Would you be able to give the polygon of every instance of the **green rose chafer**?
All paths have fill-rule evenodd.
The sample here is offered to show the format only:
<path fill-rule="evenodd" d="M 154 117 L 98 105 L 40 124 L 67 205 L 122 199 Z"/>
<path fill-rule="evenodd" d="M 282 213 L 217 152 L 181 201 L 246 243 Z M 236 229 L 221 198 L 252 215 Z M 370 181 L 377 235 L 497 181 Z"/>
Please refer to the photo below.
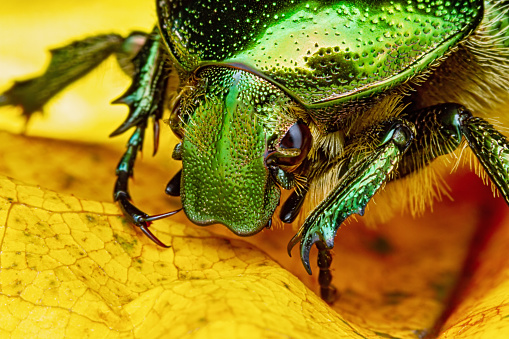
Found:
<path fill-rule="evenodd" d="M 481 116 L 509 93 L 509 5 L 507 1 L 373 1 L 367 0 L 323 1 L 179 1 L 161 0 L 156 3 L 159 22 L 151 33 L 134 32 L 126 38 L 113 34 L 91 37 L 53 51 L 51 64 L 42 76 L 17 83 L 0 96 L 0 104 L 20 105 L 27 119 L 58 92 L 94 68 L 112 53 L 116 55 L 123 70 L 132 76 L 132 86 L 117 102 L 127 104 L 130 110 L 127 120 L 111 134 L 117 135 L 134 128 L 125 153 L 118 166 L 114 196 L 128 219 L 159 245 L 166 246 L 148 229 L 151 222 L 175 212 L 149 216 L 133 205 L 128 192 L 128 184 L 149 120 L 153 121 L 156 146 L 159 133 L 159 122 L 168 106 L 170 113 L 168 124 L 181 141 L 175 148 L 173 157 L 182 161 L 182 170 L 168 183 L 166 193 L 181 197 L 184 213 L 197 225 L 221 223 L 238 235 L 249 236 L 270 226 L 280 199 L 280 189 L 294 190 L 282 206 L 279 218 L 286 223 L 292 223 L 300 213 L 308 215 L 289 245 L 289 250 L 299 242 L 302 262 L 310 274 L 309 251 L 315 243 L 318 249 L 319 278 L 322 297 L 330 303 L 336 297 L 329 270 L 336 231 L 350 214 L 361 214 L 374 194 L 386 183 L 419 173 L 434 159 L 457 149 L 466 141 L 503 197 L 509 202 L 509 153 L 507 139 Z M 168 87 L 178 88 L 176 93 L 168 93 Z"/>

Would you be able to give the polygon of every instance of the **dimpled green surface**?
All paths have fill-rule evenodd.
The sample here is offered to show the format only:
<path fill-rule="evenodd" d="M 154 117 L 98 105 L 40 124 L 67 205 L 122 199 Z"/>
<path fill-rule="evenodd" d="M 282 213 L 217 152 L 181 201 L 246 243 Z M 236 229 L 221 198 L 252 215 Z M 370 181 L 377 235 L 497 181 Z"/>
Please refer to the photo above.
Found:
<path fill-rule="evenodd" d="M 333 104 L 380 92 L 407 80 L 423 70 L 476 27 L 482 17 L 483 1 L 468 0 L 454 1 L 407 0 L 391 1 L 354 0 L 338 1 L 264 1 L 201 0 L 197 1 L 162 0 L 158 10 L 161 30 L 171 53 L 183 69 L 191 71 L 200 64 L 210 62 L 241 63 L 262 73 L 280 84 L 301 103 L 310 106 L 329 101 Z"/>
<path fill-rule="evenodd" d="M 205 80 L 194 87 L 189 96 L 182 105 L 182 117 L 185 122 L 182 148 L 183 169 L 181 187 L 181 197 L 186 215 L 196 224 L 222 223 L 238 235 L 248 235 L 258 232 L 267 224 L 279 202 L 280 190 L 273 181 L 264 164 L 264 156 L 270 144 L 270 137 L 287 129 L 291 121 L 281 120 L 282 115 L 278 108 L 284 107 L 286 100 L 279 90 L 264 80 L 250 73 L 229 68 L 210 68 L 201 72 L 198 76 Z"/>

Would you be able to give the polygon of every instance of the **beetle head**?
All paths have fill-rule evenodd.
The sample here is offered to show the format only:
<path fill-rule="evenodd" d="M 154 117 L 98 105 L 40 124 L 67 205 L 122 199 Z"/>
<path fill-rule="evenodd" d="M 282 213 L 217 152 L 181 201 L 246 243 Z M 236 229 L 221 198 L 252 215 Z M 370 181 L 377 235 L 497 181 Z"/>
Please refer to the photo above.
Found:
<path fill-rule="evenodd" d="M 299 118 L 292 107 L 292 101 L 279 89 L 256 75 L 242 70 L 225 67 L 209 67 L 196 71 L 183 89 L 175 104 L 169 125 L 182 140 L 174 156 L 182 159 L 183 164 L 180 193 L 184 210 L 189 219 L 199 225 L 222 223 L 238 235 L 253 235 L 269 224 L 280 198 L 280 187 L 290 189 L 296 184 L 295 171 L 306 157 L 311 141 L 309 129 Z"/>

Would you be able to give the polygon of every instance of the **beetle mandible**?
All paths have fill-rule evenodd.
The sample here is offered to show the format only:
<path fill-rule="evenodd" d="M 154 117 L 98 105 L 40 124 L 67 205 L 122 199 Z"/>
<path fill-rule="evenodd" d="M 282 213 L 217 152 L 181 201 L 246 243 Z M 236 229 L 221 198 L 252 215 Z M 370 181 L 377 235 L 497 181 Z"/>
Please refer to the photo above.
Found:
<path fill-rule="evenodd" d="M 235 3 L 223 0 L 209 1 L 160 0 L 156 2 L 158 23 L 151 33 L 135 32 L 126 37 L 110 34 L 91 37 L 52 51 L 51 63 L 43 76 L 16 83 L 0 96 L 0 105 L 20 105 L 27 120 L 58 92 L 90 71 L 112 54 L 116 55 L 123 70 L 132 76 L 132 84 L 126 93 L 114 102 L 129 105 L 128 118 L 113 132 L 112 137 L 134 128 L 125 153 L 118 165 L 114 196 L 126 217 L 158 245 L 165 246 L 149 229 L 150 222 L 176 213 L 149 216 L 133 205 L 128 190 L 128 183 L 150 119 L 153 123 L 156 146 L 165 108 L 170 107 L 169 127 L 181 140 L 174 149 L 173 158 L 182 160 L 182 170 L 167 184 L 166 193 L 181 197 L 184 212 L 193 223 L 200 225 L 221 223 L 237 235 L 250 236 L 271 225 L 274 212 L 280 201 L 281 189 L 294 190 L 282 207 L 279 218 L 286 223 L 292 223 L 299 214 L 307 213 L 305 221 L 287 247 L 289 252 L 299 242 L 302 263 L 310 275 L 309 252 L 314 243 L 318 249 L 319 280 L 323 299 L 333 303 L 335 296 L 330 269 L 335 234 L 345 219 L 353 214 L 363 214 L 367 203 L 383 185 L 420 172 L 436 158 L 468 145 L 504 199 L 509 203 L 509 145 L 507 139 L 481 116 L 509 94 L 509 2 L 502 0 L 473 0 L 425 2 L 418 0 L 371 1 L 367 0 L 266 1 L 262 0 Z M 179 82 L 177 92 L 172 95 L 167 90 L 169 81 Z M 301 211 L 304 204 L 311 212 Z"/>

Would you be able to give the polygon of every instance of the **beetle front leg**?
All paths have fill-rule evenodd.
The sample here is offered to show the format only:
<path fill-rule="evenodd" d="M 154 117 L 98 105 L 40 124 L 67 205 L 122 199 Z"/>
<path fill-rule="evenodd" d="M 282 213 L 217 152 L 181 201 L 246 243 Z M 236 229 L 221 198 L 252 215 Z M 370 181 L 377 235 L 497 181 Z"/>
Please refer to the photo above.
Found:
<path fill-rule="evenodd" d="M 114 200 L 118 202 L 123 213 L 131 223 L 139 227 L 156 244 L 163 247 L 168 247 L 153 235 L 148 227 L 152 221 L 170 216 L 181 210 L 150 216 L 132 204 L 130 195 L 128 191 L 128 180 L 133 174 L 134 164 L 138 153 L 142 149 L 146 127 L 149 119 L 154 119 L 154 154 L 157 149 L 158 137 L 158 124 L 164 111 L 165 93 L 168 80 L 166 72 L 166 54 L 160 42 L 160 36 L 156 27 L 138 54 L 133 60 L 134 72 L 132 84 L 125 94 L 114 102 L 129 105 L 129 113 L 127 119 L 110 135 L 114 136 L 124 132 L 131 127 L 136 127 L 127 145 L 127 149 L 120 161 L 116 169 L 117 179 L 114 190 Z"/>
<path fill-rule="evenodd" d="M 339 183 L 325 199 L 314 209 L 288 245 L 289 254 L 296 243 L 300 241 L 300 253 L 301 259 L 308 273 L 311 274 L 311 268 L 309 262 L 309 255 L 312 245 L 316 244 L 319 250 L 319 266 L 321 271 L 320 282 L 323 299 L 330 303 L 334 301 L 334 289 L 331 285 L 331 277 L 329 268 L 332 260 L 329 251 L 334 245 L 334 239 L 340 226 L 347 217 L 355 213 L 362 215 L 367 204 L 379 188 L 390 179 L 392 173 L 413 140 L 414 132 L 413 123 L 400 119 L 383 122 L 374 128 L 377 132 L 376 140 L 379 146 L 373 151 L 366 155 L 357 156 L 351 160 L 353 163 Z"/>
<path fill-rule="evenodd" d="M 158 245 L 166 248 L 171 247 L 161 242 L 149 229 L 151 221 L 156 220 L 170 216 L 178 212 L 179 210 L 163 214 L 152 216 L 150 216 L 139 209 L 131 203 L 131 198 L 128 189 L 128 181 L 132 175 L 133 169 L 137 154 L 142 148 L 144 137 L 145 125 L 141 125 L 136 128 L 127 145 L 127 149 L 120 161 L 116 170 L 117 179 L 115 184 L 114 193 L 114 200 L 118 202 L 123 213 L 129 220 L 133 224 L 139 227 L 152 241 Z"/>
<path fill-rule="evenodd" d="M 148 235 L 149 238 L 161 246 L 166 247 L 163 243 L 158 240 L 148 229 L 149 224 L 146 220 L 149 216 L 140 210 L 131 203 L 131 198 L 128 189 L 128 181 L 133 173 L 133 169 L 137 154 L 141 149 L 143 144 L 145 127 L 143 125 L 137 127 L 135 131 L 129 140 L 126 151 L 117 166 L 116 172 L 117 178 L 114 189 L 114 200 L 118 202 L 123 214 L 128 218 L 131 223 L 140 227 L 144 233 Z"/>

